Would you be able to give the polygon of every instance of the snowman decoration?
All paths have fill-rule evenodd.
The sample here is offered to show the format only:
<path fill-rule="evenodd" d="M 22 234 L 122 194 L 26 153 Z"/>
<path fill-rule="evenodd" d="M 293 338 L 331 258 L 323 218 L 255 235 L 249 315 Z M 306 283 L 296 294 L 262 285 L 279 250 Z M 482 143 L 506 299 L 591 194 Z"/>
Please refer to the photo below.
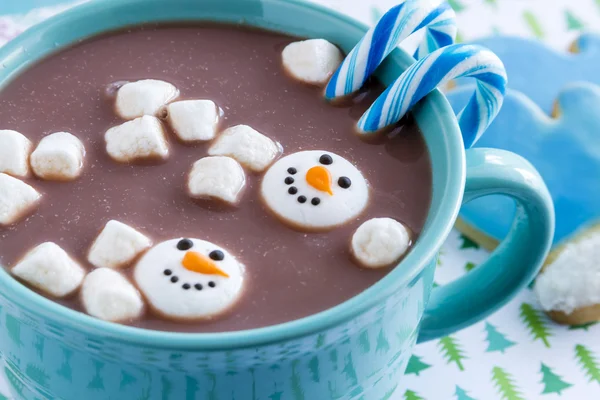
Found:
<path fill-rule="evenodd" d="M 134 271 L 134 278 L 139 289 L 156 312 L 170 318 L 181 319 L 207 319 L 226 310 L 238 299 L 242 291 L 244 268 L 233 256 L 224 249 L 205 240 L 182 238 L 162 242 L 148 251 L 137 264 Z"/>
<path fill-rule="evenodd" d="M 314 150 L 295 153 L 280 159 L 265 173 L 261 188 L 261 194 L 264 201 L 271 211 L 283 221 L 301 230 L 328 230 L 345 223 L 358 216 L 367 206 L 369 198 L 369 189 L 365 179 L 357 168 L 350 162 L 338 155 L 327 151 Z"/>

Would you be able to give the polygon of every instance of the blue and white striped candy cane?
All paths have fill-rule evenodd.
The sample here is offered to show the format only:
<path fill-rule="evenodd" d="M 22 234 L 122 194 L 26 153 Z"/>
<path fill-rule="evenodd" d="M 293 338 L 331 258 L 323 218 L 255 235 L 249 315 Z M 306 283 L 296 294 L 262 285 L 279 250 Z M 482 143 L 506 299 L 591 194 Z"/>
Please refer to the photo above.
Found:
<path fill-rule="evenodd" d="M 361 134 L 375 133 L 397 122 L 420 100 L 439 86 L 459 77 L 471 77 L 477 80 L 475 92 L 465 107 L 458 115 L 459 123 L 466 149 L 475 143 L 497 115 L 503 102 L 507 80 L 504 65 L 496 55 L 482 46 L 457 44 L 436 50 L 409 67 L 374 103 L 365 113 L 358 122 L 358 129 Z"/>
<path fill-rule="evenodd" d="M 326 99 L 331 100 L 346 96 L 360 89 L 367 79 L 391 51 L 396 48 L 398 44 L 417 31 L 426 28 L 425 38 L 415 53 L 415 57 L 421 57 L 436 49 L 454 43 L 456 32 L 455 13 L 446 1 L 434 0 L 406 0 L 385 13 L 375 26 L 371 28 L 347 56 L 330 80 L 325 90 Z"/>

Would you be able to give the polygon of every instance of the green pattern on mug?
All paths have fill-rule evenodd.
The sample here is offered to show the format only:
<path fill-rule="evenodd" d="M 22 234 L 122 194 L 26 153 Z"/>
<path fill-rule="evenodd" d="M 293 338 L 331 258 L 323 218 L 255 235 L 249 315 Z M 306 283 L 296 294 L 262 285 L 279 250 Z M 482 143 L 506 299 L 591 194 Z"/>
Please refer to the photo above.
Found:
<path fill-rule="evenodd" d="M 544 386 L 543 394 L 556 393 L 561 394 L 562 391 L 572 386 L 572 384 L 566 382 L 561 379 L 561 377 L 556 374 L 546 365 L 543 362 L 541 365 L 541 370 L 542 378 L 541 382 Z"/>
<path fill-rule="evenodd" d="M 543 315 L 543 313 L 527 303 L 522 303 L 520 307 L 520 317 L 530 332 L 534 340 L 541 340 L 546 347 L 550 348 L 550 344 L 548 340 L 551 335 L 551 333 L 547 325 L 547 321 Z"/>

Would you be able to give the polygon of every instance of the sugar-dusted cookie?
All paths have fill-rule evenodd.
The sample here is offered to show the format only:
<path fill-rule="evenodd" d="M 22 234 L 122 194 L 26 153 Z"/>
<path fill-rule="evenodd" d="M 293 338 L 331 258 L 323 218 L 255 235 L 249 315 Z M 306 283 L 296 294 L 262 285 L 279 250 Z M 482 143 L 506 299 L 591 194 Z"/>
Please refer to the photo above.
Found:
<path fill-rule="evenodd" d="M 542 271 L 535 281 L 534 289 L 542 307 L 549 316 L 558 323 L 572 325 L 578 325 L 600 320 L 600 264 L 598 260 L 600 256 L 600 225 L 596 224 L 583 230 L 562 243 L 553 250 L 547 259 Z"/>
<path fill-rule="evenodd" d="M 516 91 L 509 91 L 499 115 L 476 146 L 498 148 L 514 152 L 528 159 L 538 170 L 548 186 L 555 205 L 556 217 L 555 243 L 562 241 L 579 229 L 600 218 L 600 86 L 587 83 L 573 83 L 564 88 L 556 101 L 554 117 L 548 115 L 527 97 Z M 506 235 L 509 230 L 515 210 L 514 202 L 508 198 L 497 196 L 488 196 L 467 204 L 462 208 L 460 216 L 463 224 L 458 227 L 475 240 L 491 247 Z M 451 102 L 458 108 L 472 92 L 464 87 L 450 93 Z M 480 233 L 484 233 L 489 240 L 482 240 Z"/>
<path fill-rule="evenodd" d="M 301 230 L 320 230 L 329 229 L 347 222 L 358 216 L 364 209 L 368 203 L 369 193 L 367 182 L 361 173 L 352 163 L 338 155 L 329 151 L 314 150 L 298 152 L 287 156 L 277 161 L 266 173 L 262 181 L 261 192 L 262 197 L 268 208 L 283 221 Z"/>
<path fill-rule="evenodd" d="M 198 239 L 179 238 L 161 243 L 149 250 L 138 262 L 134 271 L 134 279 L 138 287 L 154 310 L 165 317 L 186 320 L 211 318 L 227 310 L 238 300 L 243 290 L 245 270 L 244 266 L 232 255 L 221 247 L 206 241 Z"/>
<path fill-rule="evenodd" d="M 586 81 L 591 83 L 600 84 L 600 73 L 598 67 L 600 63 L 600 35 L 591 33 L 580 36 L 573 44 L 570 49 L 563 51 L 556 51 L 538 40 L 525 38 L 498 35 L 471 42 L 486 47 L 497 55 L 502 61 L 509 77 L 508 88 L 522 92 L 527 96 L 545 112 L 550 113 L 555 99 L 564 86 L 575 81 Z M 464 80 L 465 84 L 472 84 L 472 81 Z M 460 86 L 464 82 L 456 81 Z"/>

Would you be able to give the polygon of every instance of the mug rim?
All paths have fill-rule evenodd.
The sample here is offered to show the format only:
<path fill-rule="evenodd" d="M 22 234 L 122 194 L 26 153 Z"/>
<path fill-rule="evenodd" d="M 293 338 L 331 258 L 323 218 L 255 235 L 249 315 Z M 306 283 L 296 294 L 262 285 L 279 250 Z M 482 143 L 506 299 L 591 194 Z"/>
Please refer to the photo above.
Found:
<path fill-rule="evenodd" d="M 85 331 L 123 342 L 157 348 L 201 350 L 216 350 L 248 347 L 279 342 L 324 331 L 356 317 L 381 303 L 395 291 L 413 281 L 436 255 L 452 228 L 457 217 L 462 200 L 466 175 L 465 154 L 462 138 L 455 115 L 448 100 L 436 89 L 414 108 L 414 116 L 425 138 L 428 150 L 431 155 L 433 146 L 442 146 L 447 156 L 446 171 L 436 171 L 445 174 L 442 193 L 436 194 L 444 199 L 435 211 L 431 203 L 426 223 L 420 236 L 411 250 L 398 266 L 377 282 L 358 294 L 335 306 L 299 319 L 259 328 L 213 333 L 190 333 L 161 331 L 135 327 L 104 321 L 61 305 L 33 291 L 15 279 L 4 267 L 0 266 L 0 293 L 10 301 L 19 304 L 20 308 L 35 312 L 78 331 Z M 43 35 L 47 31 L 82 17 L 96 9 L 113 8 L 127 4 L 142 3 L 146 0 L 105 0 L 83 3 L 48 19 L 27 30 L 0 48 L 0 62 L 23 50 L 23 44 Z M 364 32 L 368 31 L 368 26 L 330 8 L 300 0 L 257 0 L 261 3 L 273 5 L 294 5 L 321 14 L 325 14 Z M 387 57 L 397 64 L 390 67 L 397 73 L 397 68 L 405 68 L 415 60 L 398 47 Z M 4 85 L 22 72 L 23 68 L 44 58 L 38 57 L 28 62 L 6 67 L 10 74 L 0 85 Z M 431 125 L 436 123 L 444 128 L 435 133 L 425 132 L 422 125 Z M 75 40 L 87 38 L 74 33 Z M 432 166 L 433 177 L 435 182 L 436 173 Z M 69 45 L 59 47 L 52 52 L 62 49 Z"/>

